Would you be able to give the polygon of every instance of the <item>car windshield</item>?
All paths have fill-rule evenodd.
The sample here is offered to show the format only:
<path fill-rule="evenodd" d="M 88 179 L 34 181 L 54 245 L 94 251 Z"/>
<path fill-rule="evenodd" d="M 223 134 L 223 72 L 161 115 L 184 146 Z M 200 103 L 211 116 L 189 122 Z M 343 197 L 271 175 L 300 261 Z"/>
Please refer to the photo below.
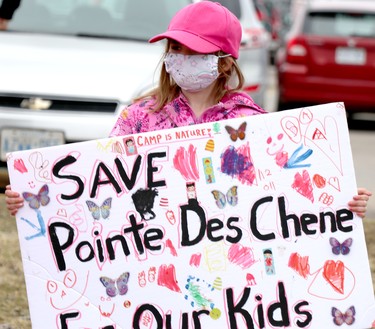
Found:
<path fill-rule="evenodd" d="M 24 0 L 14 15 L 9 27 L 10 31 L 28 32 L 71 35 L 116 38 L 122 38 L 138 40 L 147 40 L 154 35 L 165 31 L 170 20 L 176 12 L 184 6 L 191 2 L 190 0 Z"/>
<path fill-rule="evenodd" d="M 338 36 L 346 37 L 350 36 L 367 37 L 374 38 L 375 32 L 375 14 L 336 12 L 310 12 L 305 22 L 304 29 L 304 33 L 309 34 L 321 35 Z"/>

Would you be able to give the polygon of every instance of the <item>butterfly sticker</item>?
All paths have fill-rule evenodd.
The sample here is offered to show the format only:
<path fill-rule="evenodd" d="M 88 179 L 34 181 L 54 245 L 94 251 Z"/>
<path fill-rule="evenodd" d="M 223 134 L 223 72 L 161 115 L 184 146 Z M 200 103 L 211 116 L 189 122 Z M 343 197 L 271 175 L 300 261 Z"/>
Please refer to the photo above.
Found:
<path fill-rule="evenodd" d="M 130 274 L 129 272 L 125 272 L 119 276 L 117 280 L 114 280 L 110 278 L 106 277 L 100 277 L 99 279 L 103 285 L 106 289 L 107 296 L 114 297 L 119 294 L 120 295 L 125 295 L 128 291 L 128 283 Z"/>
<path fill-rule="evenodd" d="M 333 254 L 338 255 L 341 253 L 343 255 L 347 255 L 350 251 L 350 246 L 352 245 L 353 241 L 353 239 L 351 238 L 346 239 L 343 243 L 340 243 L 336 238 L 332 237 L 329 240 L 330 245 L 332 246 L 332 250 Z"/>
<path fill-rule="evenodd" d="M 227 203 L 233 206 L 236 206 L 238 202 L 237 190 L 237 186 L 233 186 L 227 191 L 226 195 L 220 191 L 219 190 L 215 190 L 211 191 L 218 207 L 218 208 L 223 209 Z"/>
<path fill-rule="evenodd" d="M 93 201 L 87 200 L 86 203 L 90 212 L 91 212 L 92 216 L 95 220 L 99 220 L 100 219 L 100 215 L 103 219 L 107 219 L 109 217 L 110 213 L 112 198 L 107 198 L 102 204 L 100 207 L 95 203 Z"/>
<path fill-rule="evenodd" d="M 39 209 L 41 205 L 42 206 L 46 206 L 49 202 L 50 201 L 50 197 L 48 196 L 49 190 L 48 186 L 46 184 L 41 187 L 37 195 L 29 192 L 23 192 L 22 194 L 24 199 L 29 202 L 29 204 L 30 208 L 35 209 Z"/>
<path fill-rule="evenodd" d="M 338 326 L 340 326 L 345 323 L 348 325 L 352 325 L 355 321 L 355 317 L 354 317 L 356 313 L 355 311 L 355 307 L 353 306 L 352 306 L 344 313 L 341 312 L 341 311 L 334 307 L 332 307 L 332 311 L 331 313 L 333 317 L 333 322 Z"/>
<path fill-rule="evenodd" d="M 231 140 L 235 142 L 238 138 L 242 141 L 245 137 L 245 132 L 247 124 L 247 122 L 243 122 L 237 130 L 227 125 L 228 126 L 225 126 L 226 131 L 229 133 Z"/>

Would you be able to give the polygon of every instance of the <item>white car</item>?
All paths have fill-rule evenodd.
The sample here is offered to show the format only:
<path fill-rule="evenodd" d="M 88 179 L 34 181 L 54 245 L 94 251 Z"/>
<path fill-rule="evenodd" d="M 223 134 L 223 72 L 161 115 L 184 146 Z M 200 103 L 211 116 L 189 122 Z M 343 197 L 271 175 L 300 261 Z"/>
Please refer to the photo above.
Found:
<path fill-rule="evenodd" d="M 121 109 L 146 90 L 150 89 L 158 80 L 157 68 L 164 48 L 164 43 L 148 44 L 149 38 L 166 30 L 170 20 L 176 12 L 194 0 L 62 0 L 58 1 L 44 0 L 24 0 L 14 15 L 7 31 L 0 31 L 0 188 L 7 182 L 6 153 L 13 151 L 102 138 L 107 137 Z M 246 91 L 262 106 L 267 80 L 268 46 L 269 36 L 257 18 L 252 2 L 245 0 L 226 0 L 221 2 L 238 16 L 243 26 L 243 41 L 239 61 L 246 79 Z"/>

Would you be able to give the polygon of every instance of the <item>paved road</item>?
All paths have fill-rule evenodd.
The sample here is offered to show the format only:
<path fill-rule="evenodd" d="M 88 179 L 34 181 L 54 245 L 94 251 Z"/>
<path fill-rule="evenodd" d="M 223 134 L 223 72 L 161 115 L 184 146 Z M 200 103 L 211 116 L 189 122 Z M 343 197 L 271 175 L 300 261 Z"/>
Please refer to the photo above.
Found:
<path fill-rule="evenodd" d="M 365 187 L 372 191 L 374 196 L 370 200 L 368 205 L 367 218 L 375 219 L 375 110 L 374 113 L 360 114 L 355 115 L 353 120 L 349 122 L 349 132 L 351 143 L 353 161 L 356 174 L 357 187 Z M 277 90 L 277 86 L 274 67 L 269 67 L 269 86 L 267 90 L 264 108 L 271 112 L 276 110 L 277 98 L 276 100 Z"/>

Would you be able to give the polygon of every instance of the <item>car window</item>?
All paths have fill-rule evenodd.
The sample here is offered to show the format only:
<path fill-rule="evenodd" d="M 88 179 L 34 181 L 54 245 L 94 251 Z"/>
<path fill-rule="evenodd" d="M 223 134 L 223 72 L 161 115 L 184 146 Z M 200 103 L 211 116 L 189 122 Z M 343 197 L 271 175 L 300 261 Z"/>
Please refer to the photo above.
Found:
<path fill-rule="evenodd" d="M 311 12 L 306 18 L 303 31 L 307 34 L 338 36 L 350 36 L 369 37 L 373 38 L 375 34 L 375 14 L 349 13 L 327 12 Z"/>
<path fill-rule="evenodd" d="M 10 30 L 32 32 L 38 32 L 73 35 L 81 35 L 124 38 L 147 40 L 155 34 L 163 32 L 167 27 L 170 20 L 177 11 L 192 1 L 190 0 L 26 0 L 21 2 L 21 6 L 16 12 L 10 26 Z"/>

